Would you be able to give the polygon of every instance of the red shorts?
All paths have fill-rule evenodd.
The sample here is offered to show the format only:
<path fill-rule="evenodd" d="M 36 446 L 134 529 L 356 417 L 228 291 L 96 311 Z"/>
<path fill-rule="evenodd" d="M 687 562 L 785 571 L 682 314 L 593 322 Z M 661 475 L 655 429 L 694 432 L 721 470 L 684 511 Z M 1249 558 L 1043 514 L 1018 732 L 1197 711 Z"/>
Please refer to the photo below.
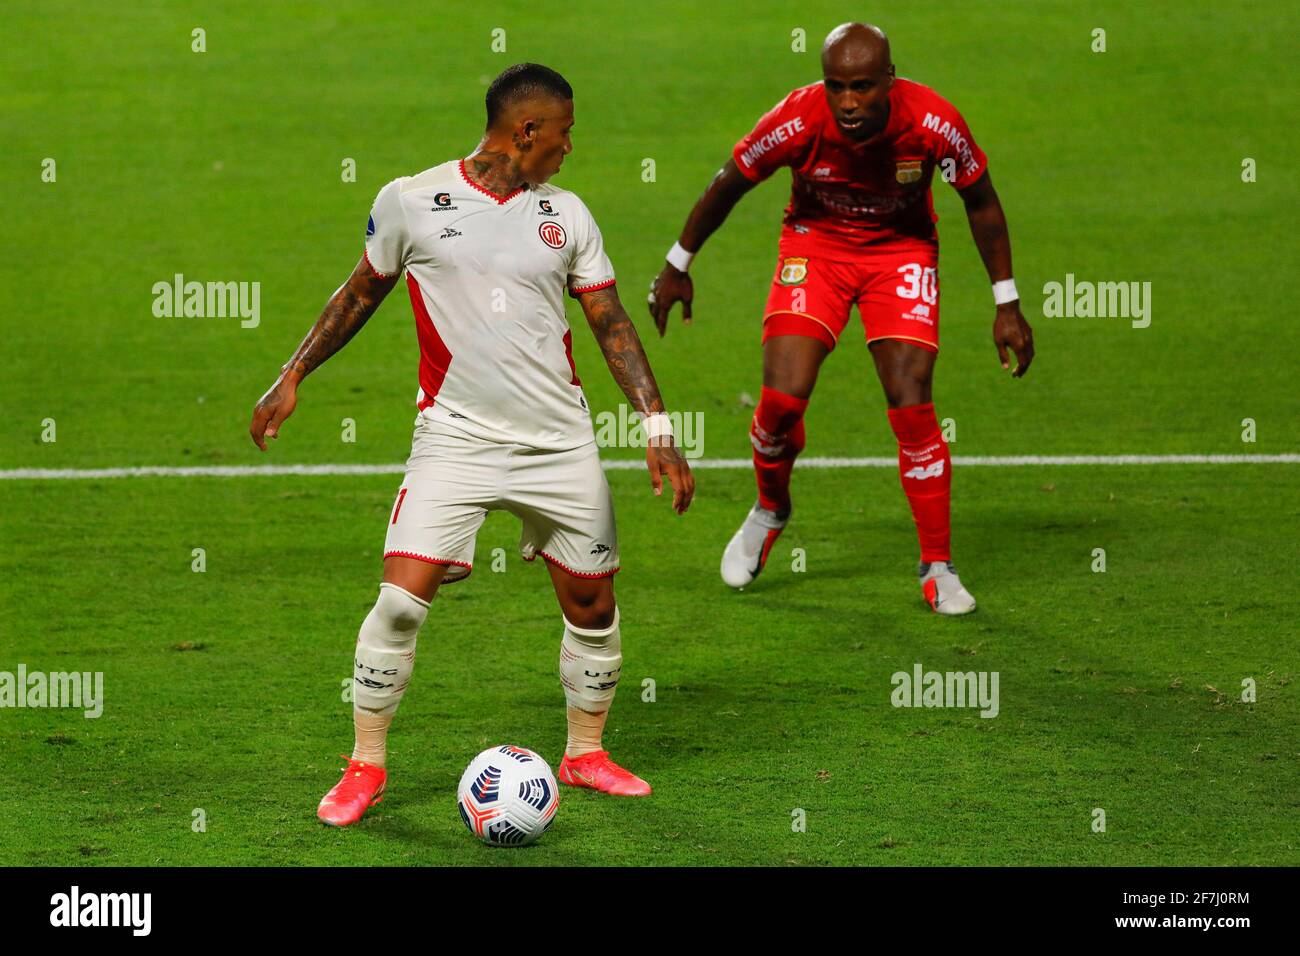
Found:
<path fill-rule="evenodd" d="M 912 342 L 937 353 L 938 349 L 939 303 L 937 271 L 938 246 L 888 249 L 861 255 L 851 260 L 833 260 L 811 255 L 787 255 L 783 244 L 764 313 L 763 340 L 780 335 L 804 335 L 817 338 L 833 349 L 850 316 L 850 307 L 856 302 L 864 327 L 867 344 L 880 339 L 899 339 Z"/>

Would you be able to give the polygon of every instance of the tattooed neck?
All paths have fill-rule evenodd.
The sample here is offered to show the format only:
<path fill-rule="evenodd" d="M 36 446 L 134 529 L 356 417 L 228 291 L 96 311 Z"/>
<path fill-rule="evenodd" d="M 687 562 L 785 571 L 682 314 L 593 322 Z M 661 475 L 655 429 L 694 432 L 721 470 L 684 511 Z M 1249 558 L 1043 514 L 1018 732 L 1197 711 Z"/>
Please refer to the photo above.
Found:
<path fill-rule="evenodd" d="M 465 166 L 467 174 L 472 181 L 500 197 L 505 197 L 526 184 L 519 165 L 519 159 L 503 152 L 481 149 L 466 161 Z"/>

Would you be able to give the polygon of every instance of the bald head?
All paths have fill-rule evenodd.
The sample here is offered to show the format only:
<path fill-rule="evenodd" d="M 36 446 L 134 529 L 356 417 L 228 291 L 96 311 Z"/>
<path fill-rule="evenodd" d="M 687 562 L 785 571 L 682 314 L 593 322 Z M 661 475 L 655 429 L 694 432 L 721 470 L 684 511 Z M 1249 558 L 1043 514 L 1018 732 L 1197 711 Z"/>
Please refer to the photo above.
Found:
<path fill-rule="evenodd" d="M 832 30 L 824 42 L 821 55 L 825 90 L 829 106 L 840 129 L 848 139 L 859 142 L 869 139 L 883 129 L 889 118 L 889 93 L 892 87 L 895 73 L 888 39 L 878 27 L 860 23 L 844 23 Z"/>
<path fill-rule="evenodd" d="M 883 31 L 877 26 L 853 22 L 839 25 L 827 35 L 822 48 L 823 69 L 833 66 L 840 70 L 870 70 L 874 68 L 892 66 L 889 41 Z"/>

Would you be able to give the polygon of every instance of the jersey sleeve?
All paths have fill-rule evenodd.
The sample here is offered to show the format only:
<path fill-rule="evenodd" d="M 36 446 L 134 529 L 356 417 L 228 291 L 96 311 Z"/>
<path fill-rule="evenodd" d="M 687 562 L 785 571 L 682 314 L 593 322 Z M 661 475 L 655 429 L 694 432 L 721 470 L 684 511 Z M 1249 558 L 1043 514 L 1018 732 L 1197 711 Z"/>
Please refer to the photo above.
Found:
<path fill-rule="evenodd" d="M 394 180 L 382 188 L 374 201 L 366 228 L 365 255 L 372 269 L 383 276 L 394 276 L 400 274 L 405 265 L 409 249 L 409 233 L 400 194 L 401 180 Z"/>
<path fill-rule="evenodd" d="M 568 282 L 570 294 L 576 298 L 580 293 L 593 291 L 613 285 L 615 281 L 614 269 L 604 249 L 602 236 L 598 226 L 587 207 L 580 200 L 575 203 L 578 208 L 574 224 L 573 253 L 569 268 Z"/>
<path fill-rule="evenodd" d="M 795 90 L 760 118 L 754 128 L 734 146 L 731 157 L 742 174 L 752 181 L 759 182 L 771 175 L 782 166 L 796 165 L 811 135 L 811 123 L 803 114 L 806 90 Z"/>
<path fill-rule="evenodd" d="M 965 189 L 979 179 L 987 169 L 987 157 L 973 139 L 967 123 L 956 109 L 945 101 L 940 108 L 942 117 L 939 129 L 943 134 L 939 141 L 936 159 L 940 173 L 957 190 Z"/>

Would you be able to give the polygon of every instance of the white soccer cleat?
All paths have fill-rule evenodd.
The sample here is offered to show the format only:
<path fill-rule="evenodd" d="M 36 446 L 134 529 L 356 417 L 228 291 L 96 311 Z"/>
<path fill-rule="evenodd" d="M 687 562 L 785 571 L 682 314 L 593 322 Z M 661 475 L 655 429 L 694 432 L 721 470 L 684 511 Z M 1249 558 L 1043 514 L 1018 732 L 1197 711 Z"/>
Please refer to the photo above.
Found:
<path fill-rule="evenodd" d="M 973 612 L 976 608 L 975 599 L 962 585 L 950 561 L 927 563 L 922 562 L 919 568 L 919 575 L 925 600 L 936 613 L 947 615 L 961 615 Z"/>
<path fill-rule="evenodd" d="M 756 503 L 726 547 L 722 558 L 720 572 L 725 583 L 734 588 L 741 589 L 753 582 L 762 571 L 772 547 L 788 522 L 789 512 L 782 516 L 762 508 Z"/>

